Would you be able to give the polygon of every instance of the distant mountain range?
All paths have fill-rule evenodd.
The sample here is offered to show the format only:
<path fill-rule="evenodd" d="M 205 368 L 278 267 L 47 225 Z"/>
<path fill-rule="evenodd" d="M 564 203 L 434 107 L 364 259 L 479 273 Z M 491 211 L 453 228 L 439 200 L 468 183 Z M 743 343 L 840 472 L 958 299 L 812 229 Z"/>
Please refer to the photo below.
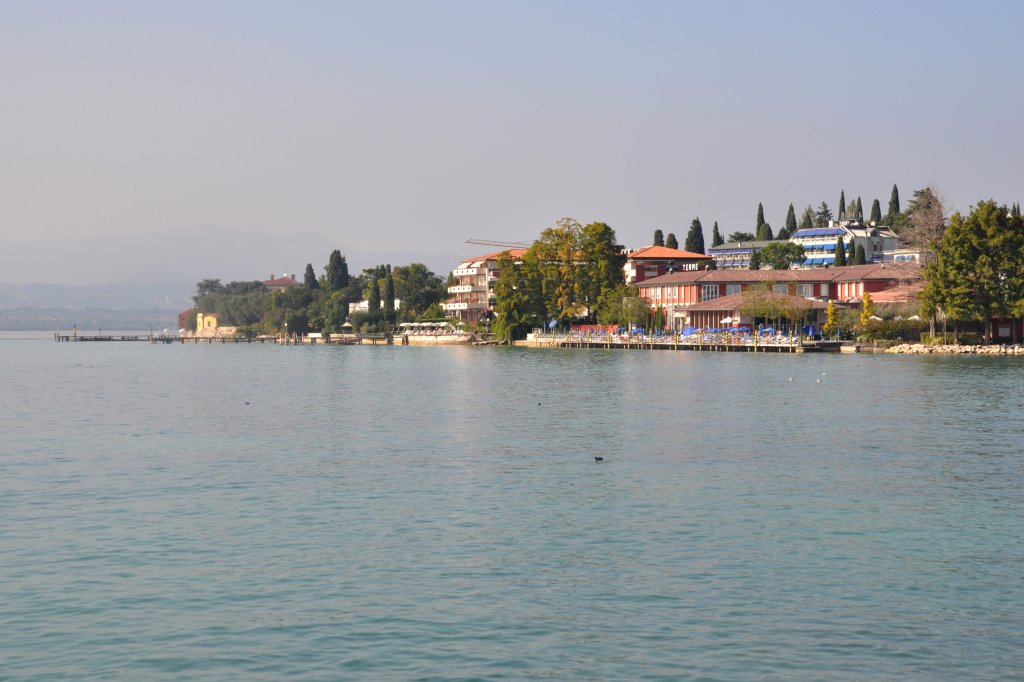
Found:
<path fill-rule="evenodd" d="M 168 313 L 189 308 L 197 281 L 212 277 L 226 282 L 238 280 L 262 280 L 288 273 L 300 280 L 308 262 L 321 274 L 332 250 L 339 249 L 345 255 L 351 273 L 385 262 L 397 266 L 419 261 L 443 277 L 468 254 L 424 254 L 397 251 L 372 253 L 354 251 L 316 234 L 276 235 L 221 228 L 189 228 L 154 234 L 58 240 L 0 241 L 0 329 L 63 329 L 65 322 L 85 315 L 95 320 L 168 320 Z"/>

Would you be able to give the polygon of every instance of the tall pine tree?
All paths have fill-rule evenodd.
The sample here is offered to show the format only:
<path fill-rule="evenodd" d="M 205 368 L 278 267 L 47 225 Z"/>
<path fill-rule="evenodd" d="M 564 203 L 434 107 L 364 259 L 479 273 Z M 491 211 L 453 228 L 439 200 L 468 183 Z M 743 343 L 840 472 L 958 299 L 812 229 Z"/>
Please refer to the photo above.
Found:
<path fill-rule="evenodd" d="M 705 254 L 705 245 L 702 226 L 698 216 L 693 220 L 685 241 L 685 250 L 695 253 Z"/>
<path fill-rule="evenodd" d="M 677 239 L 674 233 L 670 232 L 667 236 L 665 240 L 665 246 L 672 249 L 678 249 L 679 247 Z"/>
<path fill-rule="evenodd" d="M 892 190 L 888 208 L 888 215 L 893 216 L 900 213 L 900 204 L 898 188 L 896 184 L 894 184 Z"/>
<path fill-rule="evenodd" d="M 759 203 L 757 211 L 756 219 L 755 232 L 759 231 L 761 225 L 765 223 L 763 204 Z"/>
<path fill-rule="evenodd" d="M 665 243 L 662 230 L 660 229 L 655 229 L 653 237 L 653 246 L 665 246 Z"/>
<path fill-rule="evenodd" d="M 328 263 L 326 267 L 325 285 L 328 291 L 338 291 L 346 287 L 349 282 L 349 276 L 348 267 L 344 256 L 336 249 L 330 254 Z"/>
<path fill-rule="evenodd" d="M 844 241 L 839 239 L 834 250 L 834 266 L 843 266 L 847 265 L 846 252 Z"/>
<path fill-rule="evenodd" d="M 873 202 L 870 215 L 869 221 L 877 225 L 881 223 L 882 218 L 880 210 L 880 201 L 876 198 Z"/>
<path fill-rule="evenodd" d="M 311 263 L 308 263 L 305 270 L 304 277 L 304 286 L 309 289 L 319 289 L 319 284 L 315 272 Z"/>
<path fill-rule="evenodd" d="M 712 238 L 712 242 L 711 246 L 714 247 L 724 244 L 724 240 L 719 230 L 719 227 L 717 221 L 715 221 L 713 227 Z"/>
<path fill-rule="evenodd" d="M 839 200 L 838 213 L 838 219 L 843 220 L 847 218 L 846 212 L 847 214 L 845 195 L 845 191 L 841 189 L 841 195 Z"/>
<path fill-rule="evenodd" d="M 856 199 L 854 218 L 856 221 L 863 223 L 863 219 L 864 217 L 861 199 L 858 195 L 857 201 Z"/>
<path fill-rule="evenodd" d="M 863 245 L 857 245 L 856 250 L 856 255 L 854 263 L 856 265 L 863 265 L 867 263 L 866 258 L 866 253 Z"/>
<path fill-rule="evenodd" d="M 785 224 L 785 229 L 791 236 L 797 229 L 797 221 L 793 204 L 791 203 L 788 208 Z"/>

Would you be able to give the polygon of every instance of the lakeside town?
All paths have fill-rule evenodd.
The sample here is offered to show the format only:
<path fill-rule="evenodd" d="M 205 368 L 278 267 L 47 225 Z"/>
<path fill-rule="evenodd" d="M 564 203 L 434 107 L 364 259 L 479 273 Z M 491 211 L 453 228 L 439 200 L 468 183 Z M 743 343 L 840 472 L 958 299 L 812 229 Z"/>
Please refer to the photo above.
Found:
<path fill-rule="evenodd" d="M 776 231 L 766 222 L 759 204 L 753 232 L 734 231 L 724 238 L 715 222 L 710 246 L 705 249 L 703 224 L 695 217 L 682 245 L 674 233 L 655 229 L 651 245 L 623 246 L 607 223 L 583 225 L 568 217 L 545 229 L 532 243 L 467 240 L 484 253 L 465 258 L 443 279 L 418 262 L 403 266 L 380 265 L 350 276 L 345 256 L 334 250 L 320 276 L 310 262 L 301 278 L 288 274 L 250 282 L 200 281 L 192 308 L 178 315 L 181 339 L 278 338 L 295 343 L 351 342 L 357 338 L 412 344 L 493 343 L 711 347 L 729 348 L 916 347 L 919 352 L 975 346 L 1014 347 L 1024 336 L 1024 230 L 1019 206 L 981 201 L 966 214 L 948 214 L 937 191 L 930 187 L 916 191 L 904 211 L 895 185 L 886 215 L 876 199 L 866 220 L 859 196 L 848 204 L 843 191 L 835 214 L 824 200 L 817 209 L 807 206 L 799 220 L 791 203 L 784 226 Z"/>

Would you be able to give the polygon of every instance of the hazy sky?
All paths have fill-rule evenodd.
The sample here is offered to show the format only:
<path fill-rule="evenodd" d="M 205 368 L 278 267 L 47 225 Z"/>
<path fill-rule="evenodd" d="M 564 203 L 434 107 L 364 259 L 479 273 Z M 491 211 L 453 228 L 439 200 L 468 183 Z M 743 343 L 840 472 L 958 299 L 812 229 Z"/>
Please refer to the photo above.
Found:
<path fill-rule="evenodd" d="M 906 200 L 913 190 L 932 183 L 960 210 L 987 197 L 1007 202 L 1024 200 L 1024 2 L 556 2 L 467 1 L 355 2 L 135 2 L 0 0 L 0 238 L 18 240 L 147 233 L 191 226 L 219 226 L 275 233 L 314 232 L 356 250 L 475 254 L 465 239 L 530 240 L 561 216 L 608 222 L 627 246 L 649 245 L 655 227 L 683 238 L 694 216 L 700 216 L 708 239 L 715 219 L 724 233 L 753 229 L 758 201 L 774 228 L 781 227 L 790 201 L 798 208 L 862 196 L 865 212 L 877 197 L 885 208 L 893 182 Z"/>

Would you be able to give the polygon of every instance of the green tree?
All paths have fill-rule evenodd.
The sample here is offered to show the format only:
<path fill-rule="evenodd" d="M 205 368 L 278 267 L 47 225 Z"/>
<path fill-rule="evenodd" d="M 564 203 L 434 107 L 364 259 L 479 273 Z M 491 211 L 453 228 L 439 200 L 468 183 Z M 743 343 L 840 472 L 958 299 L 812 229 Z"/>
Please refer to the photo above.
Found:
<path fill-rule="evenodd" d="M 724 240 L 719 230 L 717 221 L 715 221 L 713 225 L 712 237 L 712 241 L 711 246 L 714 247 L 724 244 Z"/>
<path fill-rule="evenodd" d="M 769 223 L 762 223 L 758 229 L 757 236 L 757 240 L 761 240 L 768 241 L 773 239 L 774 237 L 773 231 Z"/>
<path fill-rule="evenodd" d="M 326 272 L 325 281 L 325 287 L 327 291 L 338 291 L 344 289 L 349 283 L 349 275 L 348 268 L 344 255 L 343 257 L 338 249 L 331 252 L 325 271 Z"/>
<path fill-rule="evenodd" d="M 552 227 L 545 229 L 531 247 L 542 268 L 544 298 L 549 316 L 557 319 L 570 321 L 582 316 L 587 311 L 582 299 L 583 282 L 577 264 L 581 227 L 579 223 L 571 218 L 562 218 Z"/>
<path fill-rule="evenodd" d="M 373 279 L 369 284 L 366 294 L 367 294 L 368 310 L 371 316 L 379 313 L 381 309 L 381 293 L 378 279 Z"/>
<path fill-rule="evenodd" d="M 825 201 L 822 201 L 818 209 L 815 213 L 815 219 L 814 226 L 819 228 L 824 227 L 828 227 L 830 222 L 833 220 L 833 215 L 828 205 Z"/>
<path fill-rule="evenodd" d="M 802 213 L 799 225 L 799 229 L 810 229 L 814 227 L 815 213 L 812 207 L 809 204 Z"/>
<path fill-rule="evenodd" d="M 760 270 L 762 267 L 762 260 L 760 251 L 755 248 L 752 252 L 748 268 L 751 270 Z"/>
<path fill-rule="evenodd" d="M 900 207 L 899 192 L 896 184 L 894 184 L 892 189 L 888 207 L 888 216 L 894 216 L 901 212 Z"/>
<path fill-rule="evenodd" d="M 304 286 L 310 289 L 317 289 L 320 287 L 314 270 L 312 264 L 308 263 L 307 264 L 304 275 Z"/>
<path fill-rule="evenodd" d="M 603 292 L 599 302 L 597 319 L 598 323 L 603 325 L 620 324 L 628 324 L 627 316 L 623 306 L 624 299 L 639 299 L 639 293 L 636 287 L 623 283 L 616 287 Z"/>
<path fill-rule="evenodd" d="M 848 265 L 855 264 L 856 256 L 856 245 L 854 239 L 852 239 L 847 243 L 846 252 L 846 261 Z"/>
<path fill-rule="evenodd" d="M 655 229 L 653 237 L 653 246 L 665 246 L 665 243 L 662 231 L 661 229 Z"/>
<path fill-rule="evenodd" d="M 765 223 L 763 205 L 759 202 L 757 211 L 755 229 L 756 232 L 760 230 L 761 225 Z"/>
<path fill-rule="evenodd" d="M 577 250 L 580 258 L 579 271 L 580 286 L 579 290 L 580 300 L 590 321 L 595 320 L 601 297 L 605 291 L 616 288 L 625 281 L 625 258 L 617 244 L 617 238 L 613 229 L 604 222 L 594 222 L 582 228 L 579 233 Z M 670 241 L 675 241 L 675 237 L 670 233 Z"/>
<path fill-rule="evenodd" d="M 685 250 L 694 253 L 705 254 L 705 245 L 702 226 L 698 216 L 692 221 L 685 243 Z"/>
<path fill-rule="evenodd" d="M 388 272 L 385 279 L 385 290 L 382 302 L 384 307 L 383 311 L 385 320 L 390 324 L 394 324 L 396 320 L 395 299 L 395 285 L 392 272 Z"/>
<path fill-rule="evenodd" d="M 392 271 L 395 288 L 395 297 L 400 300 L 404 318 L 411 321 L 422 317 L 432 305 L 438 303 L 445 297 L 446 291 L 444 280 L 432 272 L 422 263 L 415 262 L 405 266 L 396 266 Z"/>
<path fill-rule="evenodd" d="M 856 254 L 855 259 L 853 265 L 863 265 L 867 263 L 866 256 L 865 247 L 861 244 L 856 245 Z"/>
<path fill-rule="evenodd" d="M 803 246 L 792 242 L 782 242 L 776 241 L 767 245 L 759 251 L 760 260 L 772 269 L 779 270 L 789 269 L 793 263 L 801 264 L 806 261 L 806 255 Z"/>
<path fill-rule="evenodd" d="M 863 224 L 864 216 L 862 205 L 861 197 L 858 196 L 855 206 L 854 219 Z"/>
<path fill-rule="evenodd" d="M 671 231 L 667 236 L 665 242 L 665 246 L 672 249 L 678 249 L 679 245 L 676 236 Z"/>
<path fill-rule="evenodd" d="M 794 205 L 791 203 L 788 208 L 784 229 L 791 236 L 798 229 L 797 224 L 797 220 L 795 212 Z"/>
<path fill-rule="evenodd" d="M 730 234 L 728 240 L 730 243 L 755 241 L 757 236 L 753 233 L 738 231 Z"/>
<path fill-rule="evenodd" d="M 841 194 L 839 202 L 838 211 L 838 219 L 843 220 L 847 218 L 847 212 L 845 195 L 845 191 L 841 189 Z"/>
<path fill-rule="evenodd" d="M 847 265 L 845 242 L 840 238 L 835 246 L 834 255 L 834 266 L 843 266 Z"/>
<path fill-rule="evenodd" d="M 870 222 L 877 225 L 882 223 L 882 217 L 880 211 L 880 201 L 876 198 L 873 202 L 871 209 L 870 218 Z"/>
<path fill-rule="evenodd" d="M 1024 221 L 1005 206 L 990 200 L 979 202 L 965 218 L 958 212 L 953 215 L 941 239 L 936 261 L 925 267 L 926 284 L 923 294 L 925 309 L 938 309 L 955 322 L 972 320 L 985 322 L 985 341 L 992 339 L 990 320 L 995 317 L 1024 317 Z"/>

